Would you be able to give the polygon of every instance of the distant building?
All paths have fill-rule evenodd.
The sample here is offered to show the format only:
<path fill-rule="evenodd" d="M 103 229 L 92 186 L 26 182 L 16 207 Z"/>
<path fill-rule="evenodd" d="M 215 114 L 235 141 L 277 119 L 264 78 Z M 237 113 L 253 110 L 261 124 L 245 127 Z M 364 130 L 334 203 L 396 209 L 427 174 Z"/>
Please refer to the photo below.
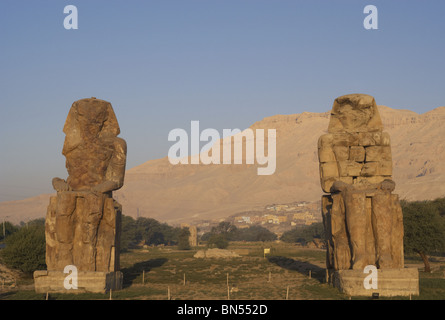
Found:
<path fill-rule="evenodd" d="M 278 224 L 282 223 L 287 221 L 287 216 L 277 215 L 265 215 L 265 217 L 264 218 L 267 223 Z"/>
<path fill-rule="evenodd" d="M 237 216 L 239 217 L 235 217 L 234 221 L 237 223 L 245 223 L 249 224 L 253 223 L 251 221 L 251 217 L 249 216 Z"/>

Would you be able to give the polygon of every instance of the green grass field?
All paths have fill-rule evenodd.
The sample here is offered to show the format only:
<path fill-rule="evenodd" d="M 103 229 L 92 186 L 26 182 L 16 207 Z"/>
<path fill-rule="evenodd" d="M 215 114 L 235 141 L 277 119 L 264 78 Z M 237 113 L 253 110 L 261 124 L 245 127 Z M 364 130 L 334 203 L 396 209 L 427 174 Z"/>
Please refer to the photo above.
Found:
<path fill-rule="evenodd" d="M 308 300 L 326 300 L 365 299 L 356 297 L 348 297 L 329 285 L 325 281 L 325 250 L 310 249 L 282 243 L 231 243 L 228 249 L 240 252 L 242 257 L 227 259 L 201 259 L 193 257 L 197 250 L 206 248 L 202 247 L 182 252 L 175 247 L 158 247 L 147 250 L 138 249 L 121 254 L 121 270 L 124 276 L 124 287 L 122 291 L 112 292 L 111 300 L 164 300 L 169 298 L 175 300 Z M 445 291 L 444 266 L 438 261 L 432 263 L 434 272 L 428 273 L 420 272 L 420 295 L 411 299 L 426 299 L 430 300 L 445 299 Z M 29 278 L 17 279 L 17 287 L 12 289 L 4 289 L 0 291 L 0 300 L 23 300 L 46 299 L 46 295 L 34 293 L 33 280 Z M 47 299 L 63 300 L 77 300 L 110 299 L 110 294 L 50 294 Z M 416 266 L 423 270 L 416 258 L 406 260 L 412 266 Z M 264 248 L 270 248 L 271 252 L 264 258 Z M 404 297 L 392 299 L 409 299 Z"/>

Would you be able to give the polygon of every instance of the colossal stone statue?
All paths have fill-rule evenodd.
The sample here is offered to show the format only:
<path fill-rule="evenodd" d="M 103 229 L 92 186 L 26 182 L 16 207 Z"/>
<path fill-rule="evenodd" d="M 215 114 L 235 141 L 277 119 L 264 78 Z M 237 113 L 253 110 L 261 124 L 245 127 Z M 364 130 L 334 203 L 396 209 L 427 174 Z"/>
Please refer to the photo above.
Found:
<path fill-rule="evenodd" d="M 54 178 L 52 182 L 54 188 L 57 192 L 57 196 L 51 197 L 46 218 L 46 262 L 48 271 L 63 271 L 66 266 L 71 265 L 75 266 L 79 272 L 114 272 L 119 270 L 119 249 L 121 206 L 112 197 L 112 191 L 119 189 L 123 186 L 126 161 L 126 142 L 116 136 L 121 132 L 114 112 L 110 103 L 93 97 L 74 102 L 70 110 L 63 130 L 66 136 L 62 153 L 66 157 L 67 179 Z"/>
<path fill-rule="evenodd" d="M 384 131 L 376 103 L 372 96 L 361 94 L 350 94 L 335 99 L 330 118 L 328 133 L 321 136 L 318 143 L 321 188 L 328 194 L 322 196 L 322 213 L 327 243 L 327 269 L 332 271 L 337 278 L 337 285 L 351 294 L 366 294 L 366 290 L 362 292 L 363 284 L 354 282 L 359 278 L 366 266 L 374 266 L 380 270 L 391 270 L 384 273 L 387 285 L 386 295 L 411 293 L 418 294 L 418 284 L 414 281 L 417 275 L 417 270 L 404 269 L 403 238 L 403 216 L 398 196 L 392 193 L 396 185 L 392 179 L 392 159 L 389 135 Z M 399 286 L 402 281 L 394 282 L 394 277 L 405 277 L 414 284 L 407 286 L 406 290 L 402 288 L 394 289 L 394 283 Z"/>
<path fill-rule="evenodd" d="M 326 228 L 329 236 L 328 247 L 328 268 L 339 269 L 362 269 L 368 265 L 376 265 L 379 269 L 403 267 L 403 232 L 402 213 L 397 195 L 392 194 L 396 184 L 392 181 L 392 161 L 389 135 L 383 129 L 377 106 L 373 97 L 361 94 L 353 94 L 340 97 L 335 100 L 328 129 L 328 133 L 320 137 L 318 148 L 322 189 L 331 195 L 323 195 L 323 214 Z"/>

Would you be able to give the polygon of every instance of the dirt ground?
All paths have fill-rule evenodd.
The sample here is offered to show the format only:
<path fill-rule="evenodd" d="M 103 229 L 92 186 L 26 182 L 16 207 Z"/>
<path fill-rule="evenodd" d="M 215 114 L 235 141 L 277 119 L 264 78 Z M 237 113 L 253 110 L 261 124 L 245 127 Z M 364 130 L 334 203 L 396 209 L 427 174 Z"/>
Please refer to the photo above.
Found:
<path fill-rule="evenodd" d="M 350 299 L 326 283 L 325 251 L 321 249 L 305 248 L 286 245 L 260 244 L 234 244 L 229 248 L 244 253 L 238 257 L 228 258 L 195 258 L 194 254 L 203 248 L 183 251 L 172 248 L 150 248 L 146 250 L 136 249 L 121 255 L 121 268 L 124 278 L 124 289 L 113 293 L 113 299 L 122 300 L 288 300 L 337 300 Z M 428 274 L 422 272 L 424 263 L 415 257 L 410 257 L 404 261 L 407 267 L 417 267 L 420 272 L 423 298 L 432 299 L 445 299 L 445 257 L 430 257 L 432 273 Z M 0 284 L 5 283 L 1 288 L 0 299 L 45 299 L 43 295 L 37 295 L 34 291 L 32 277 L 25 278 L 18 272 L 9 269 L 0 264 Z M 98 294 L 85 294 L 65 295 L 50 295 L 54 299 L 108 299 L 108 295 Z M 264 247 L 271 247 L 271 254 L 263 255 Z"/>

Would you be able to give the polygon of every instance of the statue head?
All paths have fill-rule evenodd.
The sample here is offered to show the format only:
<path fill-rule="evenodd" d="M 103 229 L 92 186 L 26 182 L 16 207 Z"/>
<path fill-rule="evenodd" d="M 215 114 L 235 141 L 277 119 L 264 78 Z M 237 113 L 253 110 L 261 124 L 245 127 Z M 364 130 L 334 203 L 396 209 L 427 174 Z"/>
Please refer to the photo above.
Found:
<path fill-rule="evenodd" d="M 351 94 L 338 97 L 335 101 L 331 113 L 330 124 L 329 122 L 328 132 L 330 133 L 351 132 L 349 133 L 358 132 L 364 132 L 381 131 L 383 127 L 376 103 L 373 97 L 365 94 Z"/>
<path fill-rule="evenodd" d="M 63 131 L 66 135 L 64 147 L 62 152 L 64 155 L 83 142 L 93 141 L 95 139 L 115 137 L 121 132 L 114 112 L 110 103 L 93 97 L 76 101 L 72 106 L 67 117 Z"/>

